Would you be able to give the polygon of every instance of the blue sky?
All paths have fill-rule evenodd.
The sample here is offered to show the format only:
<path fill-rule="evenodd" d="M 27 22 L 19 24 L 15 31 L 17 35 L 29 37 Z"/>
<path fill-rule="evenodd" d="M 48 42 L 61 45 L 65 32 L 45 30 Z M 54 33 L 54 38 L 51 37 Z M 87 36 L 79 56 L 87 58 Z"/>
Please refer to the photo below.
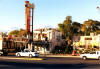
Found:
<path fill-rule="evenodd" d="M 96 20 L 100 21 L 100 10 L 97 10 L 96 7 L 99 6 L 100 6 L 100 0 L 30 0 L 30 2 L 35 4 L 34 15 L 34 29 L 42 27 L 46 27 L 48 26 L 53 27 L 57 27 L 58 23 L 62 23 L 65 20 L 66 16 L 72 16 L 72 20 L 78 22 L 82 23 L 87 20 L 90 19 Z M 26 0 L 0 0 L 0 32 L 7 32 L 12 30 L 15 29 L 25 28 L 25 6 L 24 8 L 25 3 L 23 2 Z"/>

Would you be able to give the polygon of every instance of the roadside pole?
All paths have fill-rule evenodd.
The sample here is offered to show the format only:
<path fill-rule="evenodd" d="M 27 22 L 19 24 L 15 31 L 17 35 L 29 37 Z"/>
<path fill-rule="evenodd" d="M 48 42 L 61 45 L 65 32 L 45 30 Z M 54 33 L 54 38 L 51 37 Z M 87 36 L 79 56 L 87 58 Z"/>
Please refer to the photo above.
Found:
<path fill-rule="evenodd" d="M 33 46 L 34 38 L 33 27 L 33 22 L 34 10 L 35 6 L 32 2 L 32 39 L 31 46 L 31 50 L 33 50 Z"/>

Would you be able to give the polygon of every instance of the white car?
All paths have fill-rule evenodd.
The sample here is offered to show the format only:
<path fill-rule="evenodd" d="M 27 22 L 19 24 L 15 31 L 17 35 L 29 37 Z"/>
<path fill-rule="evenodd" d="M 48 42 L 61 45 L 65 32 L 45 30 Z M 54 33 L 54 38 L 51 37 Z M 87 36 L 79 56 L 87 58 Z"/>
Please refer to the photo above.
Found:
<path fill-rule="evenodd" d="M 100 51 L 95 51 L 85 54 L 80 54 L 80 58 L 84 59 L 84 60 L 89 58 L 90 59 L 99 59 L 100 61 Z"/>
<path fill-rule="evenodd" d="M 25 50 L 21 52 L 17 52 L 16 55 L 17 57 L 24 56 L 35 57 L 39 57 L 39 53 L 30 51 L 30 50 L 27 49 L 23 49 Z"/>

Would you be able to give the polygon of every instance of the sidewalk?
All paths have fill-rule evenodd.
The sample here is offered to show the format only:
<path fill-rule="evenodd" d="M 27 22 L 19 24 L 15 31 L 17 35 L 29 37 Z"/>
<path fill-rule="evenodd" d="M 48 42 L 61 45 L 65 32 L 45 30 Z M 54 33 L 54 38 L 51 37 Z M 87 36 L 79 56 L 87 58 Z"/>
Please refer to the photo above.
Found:
<path fill-rule="evenodd" d="M 72 56 L 72 54 L 59 54 L 53 55 L 55 54 L 52 54 L 48 55 L 39 55 L 42 57 L 71 57 L 76 58 L 80 58 L 80 56 L 79 55 L 75 56 Z"/>
<path fill-rule="evenodd" d="M 69 57 L 76 58 L 80 58 L 80 56 L 79 55 L 75 56 L 72 56 L 72 54 L 40 54 L 40 57 Z M 15 53 L 8 53 L 9 56 L 15 56 Z"/>

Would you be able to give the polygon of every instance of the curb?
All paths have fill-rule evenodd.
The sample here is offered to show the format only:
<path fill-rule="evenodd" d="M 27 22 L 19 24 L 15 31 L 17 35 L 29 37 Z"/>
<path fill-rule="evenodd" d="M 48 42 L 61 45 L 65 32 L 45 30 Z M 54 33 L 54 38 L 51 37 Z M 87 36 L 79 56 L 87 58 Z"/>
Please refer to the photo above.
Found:
<path fill-rule="evenodd" d="M 76 58 L 80 58 L 79 54 L 78 56 L 66 55 L 39 55 L 42 57 L 69 57 Z"/>
<path fill-rule="evenodd" d="M 14 57 L 16 58 L 8 57 L 0 57 L 0 59 L 10 59 L 14 60 L 12 59 L 19 60 L 45 60 L 42 58 L 24 58 L 20 57 L 22 58 L 16 57 L 18 58 Z"/>

